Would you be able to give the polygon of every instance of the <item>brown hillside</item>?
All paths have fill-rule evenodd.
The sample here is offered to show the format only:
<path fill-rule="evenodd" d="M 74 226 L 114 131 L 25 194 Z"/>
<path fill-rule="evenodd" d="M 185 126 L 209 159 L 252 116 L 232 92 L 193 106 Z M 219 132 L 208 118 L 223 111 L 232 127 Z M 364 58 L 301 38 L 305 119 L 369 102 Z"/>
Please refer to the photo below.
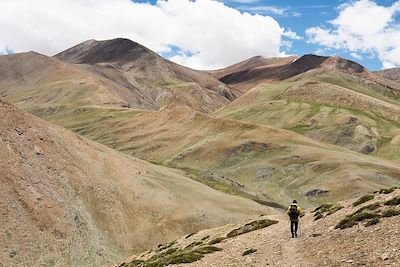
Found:
<path fill-rule="evenodd" d="M 363 155 L 343 148 L 318 142 L 293 132 L 263 125 L 213 117 L 185 107 L 165 108 L 155 112 L 150 111 L 112 110 L 87 109 L 81 112 L 78 117 L 73 113 L 62 116 L 48 116 L 47 119 L 92 139 L 130 155 L 161 164 L 186 170 L 193 178 L 222 191 L 240 195 L 259 200 L 282 203 L 294 197 L 303 199 L 310 204 L 330 200 L 342 200 L 361 192 L 365 192 L 386 186 L 398 185 L 400 181 L 400 166 L 393 162 Z M 330 193 L 315 197 L 311 192 L 316 189 L 327 189 Z"/>
<path fill-rule="evenodd" d="M 367 73 L 367 70 L 362 66 L 352 61 L 335 56 L 331 57 L 326 57 L 308 54 L 310 55 L 305 55 L 297 59 L 296 58 L 288 57 L 289 61 L 285 64 L 273 64 L 262 67 L 251 67 L 248 69 L 242 69 L 236 72 L 233 72 L 220 78 L 221 81 L 242 91 L 246 91 L 254 86 L 263 82 L 267 82 L 284 80 L 313 69 L 320 68 L 330 70 L 339 70 L 354 73 Z"/>
<path fill-rule="evenodd" d="M 90 40 L 69 49 L 56 55 L 59 59 L 80 65 L 96 73 L 104 76 L 127 87 L 133 86 L 141 89 L 143 94 L 151 98 L 159 107 L 167 105 L 182 104 L 188 105 L 195 109 L 205 112 L 209 112 L 221 107 L 228 103 L 239 95 L 239 92 L 231 89 L 208 73 L 191 69 L 177 64 L 163 58 L 147 48 L 130 40 L 119 38 L 103 41 Z"/>
<path fill-rule="evenodd" d="M 240 62 L 222 69 L 211 71 L 210 72 L 212 75 L 219 79 L 230 74 L 235 73 L 242 71 L 254 69 L 260 69 L 280 66 L 289 64 L 298 59 L 300 57 L 294 56 L 279 58 L 265 58 L 261 56 L 256 56 L 249 59 Z"/>
<path fill-rule="evenodd" d="M 390 68 L 392 69 L 388 69 L 380 71 L 375 72 L 377 75 L 385 78 L 391 80 L 398 82 L 400 82 L 400 68 Z"/>
<path fill-rule="evenodd" d="M 2 116 L 0 123 L 0 218 L 2 249 L 0 253 L 0 265 L 9 266 L 86 266 L 103 265 L 112 261 L 117 261 L 128 254 L 138 252 L 191 232 L 245 219 L 258 214 L 274 212 L 248 200 L 223 194 L 186 177 L 179 171 L 154 165 L 127 156 L 27 114 L 0 99 L 0 112 Z"/>
<path fill-rule="evenodd" d="M 105 78 L 63 61 L 32 52 L 0 56 L 0 94 L 9 100 L 28 111 L 39 115 L 43 113 L 59 111 L 73 107 L 90 105 L 123 107 L 132 107 L 146 109 L 156 109 L 157 107 L 150 98 L 142 94 L 140 90 L 132 86 L 129 88 Z"/>

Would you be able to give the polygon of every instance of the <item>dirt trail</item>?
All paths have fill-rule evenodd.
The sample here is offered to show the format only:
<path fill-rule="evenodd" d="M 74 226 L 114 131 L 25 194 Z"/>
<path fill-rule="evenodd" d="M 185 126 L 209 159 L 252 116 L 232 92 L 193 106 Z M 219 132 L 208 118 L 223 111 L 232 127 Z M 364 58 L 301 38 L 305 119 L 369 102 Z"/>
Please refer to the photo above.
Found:
<path fill-rule="evenodd" d="M 359 209 L 375 203 L 380 203 L 380 208 L 371 212 L 382 212 L 391 209 L 399 209 L 400 205 L 390 207 L 381 203 L 400 195 L 400 188 L 389 194 L 375 194 L 373 199 L 355 207 L 353 205 L 355 199 L 340 203 L 341 209 L 328 216 L 316 221 L 309 209 L 300 221 L 299 238 L 291 238 L 289 222 L 285 213 L 269 217 L 280 222 L 269 227 L 224 240 L 216 245 L 224 250 L 206 255 L 200 260 L 183 266 L 226 266 L 231 267 L 252 266 L 256 267 L 267 266 L 285 266 L 289 267 L 304 266 L 310 267 L 325 266 L 333 267 L 352 266 L 400 266 L 400 216 L 394 216 L 390 217 L 382 216 L 377 224 L 366 227 L 365 222 L 361 222 L 354 226 L 343 230 L 334 228 L 348 214 L 353 214 Z M 242 254 L 250 249 L 257 250 L 247 255 Z"/>
<path fill-rule="evenodd" d="M 189 264 L 180 266 L 257 266 L 286 266 L 290 267 L 301 266 L 314 266 L 305 260 L 299 249 L 302 245 L 309 229 L 300 228 L 302 232 L 300 238 L 290 238 L 290 228 L 288 220 L 285 214 L 281 215 L 271 216 L 271 219 L 279 220 L 279 223 L 264 229 L 246 234 L 235 238 L 229 239 L 225 242 L 220 243 L 218 246 L 222 248 L 224 252 L 209 254 L 199 261 Z M 256 249 L 256 252 L 242 257 L 242 253 L 249 249 Z"/>

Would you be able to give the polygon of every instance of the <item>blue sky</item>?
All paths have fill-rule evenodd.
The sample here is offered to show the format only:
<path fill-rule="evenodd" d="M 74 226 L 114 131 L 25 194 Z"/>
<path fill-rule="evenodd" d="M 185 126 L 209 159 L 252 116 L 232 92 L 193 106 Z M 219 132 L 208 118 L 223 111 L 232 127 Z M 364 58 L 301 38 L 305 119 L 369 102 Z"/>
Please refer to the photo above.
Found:
<path fill-rule="evenodd" d="M 289 1 L 275 0 L 252 0 L 248 1 L 244 0 L 238 0 L 236 1 L 221 1 L 226 5 L 236 9 L 242 12 L 247 12 L 251 14 L 258 14 L 272 17 L 283 27 L 296 33 L 302 39 L 296 40 L 291 40 L 291 47 L 282 47 L 282 50 L 288 54 L 293 54 L 302 55 L 310 53 L 325 55 L 336 55 L 350 59 L 363 65 L 372 70 L 378 70 L 382 69 L 382 63 L 375 54 L 358 52 L 355 58 L 351 53 L 355 50 L 339 49 L 334 49 L 321 45 L 309 42 L 306 34 L 306 30 L 313 27 L 319 26 L 323 28 L 328 28 L 332 25 L 328 22 L 338 17 L 340 10 L 340 6 L 353 3 L 358 1 L 332 0 L 326 1 L 310 0 L 293 0 Z M 393 5 L 397 1 L 389 0 L 374 1 L 378 6 L 388 7 Z M 162 53 L 162 55 L 169 57 L 175 53 L 176 47 L 173 51 L 166 53 Z M 137 2 L 144 2 L 156 4 L 157 0 L 148 1 L 144 0 L 134 1 Z M 398 15 L 394 17 L 396 23 L 400 22 Z"/>
<path fill-rule="evenodd" d="M 0 54 L 34 51 L 50 56 L 89 39 L 103 40 L 121 37 L 131 39 L 180 64 L 197 69 L 214 69 L 224 67 L 254 56 L 275 57 L 297 54 L 301 55 L 310 53 L 329 56 L 336 55 L 356 61 L 372 70 L 378 70 L 384 68 L 400 67 L 400 0 L 336 0 L 329 1 L 307 0 L 290 0 L 286 1 L 270 0 L 142 0 L 41 0 L 41 5 L 33 5 L 31 0 L 10 1 L 0 3 Z"/>

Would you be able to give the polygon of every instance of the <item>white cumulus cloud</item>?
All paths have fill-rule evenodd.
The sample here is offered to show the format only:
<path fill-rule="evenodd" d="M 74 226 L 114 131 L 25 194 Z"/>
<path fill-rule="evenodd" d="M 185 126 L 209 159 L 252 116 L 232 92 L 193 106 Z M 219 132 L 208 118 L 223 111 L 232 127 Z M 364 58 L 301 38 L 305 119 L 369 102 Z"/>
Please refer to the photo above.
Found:
<path fill-rule="evenodd" d="M 400 23 L 396 20 L 396 16 L 400 10 L 400 0 L 387 7 L 381 6 L 374 2 L 369 0 L 361 0 L 341 5 L 339 8 L 339 14 L 337 18 L 329 22 L 331 26 L 327 28 L 325 27 L 313 27 L 306 30 L 306 34 L 310 43 L 318 44 L 324 47 L 334 49 L 344 49 L 352 53 L 353 58 L 361 57 L 363 53 L 371 56 L 376 56 L 382 63 L 383 68 L 400 66 Z"/>
<path fill-rule="evenodd" d="M 121 37 L 127 38 L 140 43 L 159 53 L 171 51 L 171 46 L 177 47 L 186 53 L 179 53 L 171 58 L 177 62 L 191 67 L 203 69 L 216 68 L 228 65 L 255 55 L 261 55 L 267 57 L 280 56 L 283 39 L 296 39 L 297 35 L 291 31 L 286 32 L 273 17 L 243 13 L 220 2 L 211 0 L 172 0 L 166 1 L 160 0 L 154 5 L 147 3 L 137 3 L 127 0 L 44 0 L 40 1 L 22 0 L 0 2 L 0 51 L 8 47 L 16 52 L 28 51 L 33 50 L 50 56 L 83 41 L 94 38 L 100 40 Z"/>

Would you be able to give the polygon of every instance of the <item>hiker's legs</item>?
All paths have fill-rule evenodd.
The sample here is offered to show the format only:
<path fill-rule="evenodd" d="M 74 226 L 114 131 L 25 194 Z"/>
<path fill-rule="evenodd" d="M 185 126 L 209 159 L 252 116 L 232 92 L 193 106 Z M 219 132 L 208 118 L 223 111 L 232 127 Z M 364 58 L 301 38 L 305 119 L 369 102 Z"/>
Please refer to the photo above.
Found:
<path fill-rule="evenodd" d="M 297 238 L 298 223 L 298 221 L 293 222 L 294 224 L 294 233 Z"/>
<path fill-rule="evenodd" d="M 291 228 L 291 234 L 293 238 L 295 234 L 295 223 L 297 222 L 292 221 L 290 222 Z"/>

